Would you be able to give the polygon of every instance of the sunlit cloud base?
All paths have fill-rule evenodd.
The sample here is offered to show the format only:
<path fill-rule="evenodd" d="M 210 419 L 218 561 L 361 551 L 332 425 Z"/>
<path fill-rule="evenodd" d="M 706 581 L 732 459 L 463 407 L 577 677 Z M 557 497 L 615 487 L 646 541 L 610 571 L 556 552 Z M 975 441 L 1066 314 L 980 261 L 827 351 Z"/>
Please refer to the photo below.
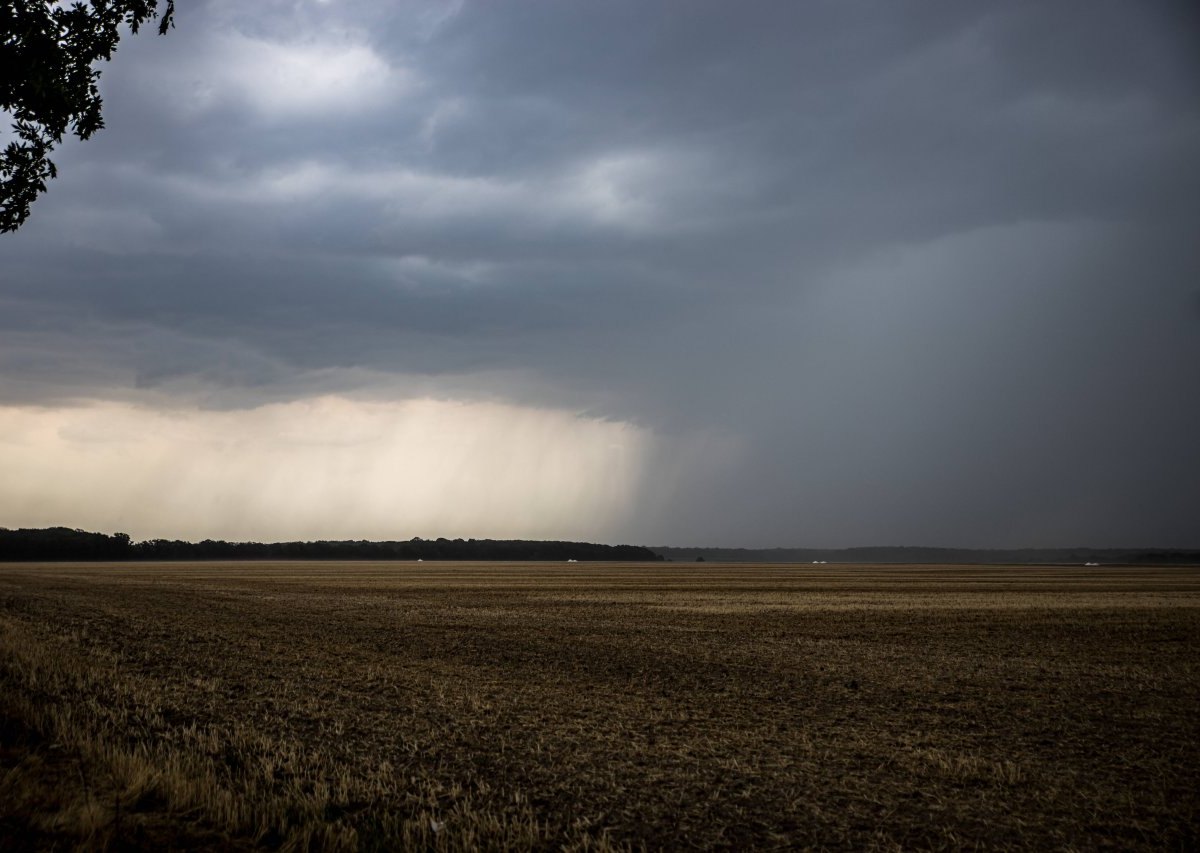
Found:
<path fill-rule="evenodd" d="M 0 407 L 0 514 L 9 526 L 67 525 L 108 532 L 121 530 L 137 538 L 163 537 L 268 540 L 336 538 L 403 539 L 421 537 L 603 538 L 629 511 L 650 437 L 643 431 L 624 423 L 592 419 L 566 412 L 490 403 L 466 403 L 423 399 L 383 404 L 329 396 L 235 411 L 157 410 L 127 403 L 99 402 L 69 407 Z"/>

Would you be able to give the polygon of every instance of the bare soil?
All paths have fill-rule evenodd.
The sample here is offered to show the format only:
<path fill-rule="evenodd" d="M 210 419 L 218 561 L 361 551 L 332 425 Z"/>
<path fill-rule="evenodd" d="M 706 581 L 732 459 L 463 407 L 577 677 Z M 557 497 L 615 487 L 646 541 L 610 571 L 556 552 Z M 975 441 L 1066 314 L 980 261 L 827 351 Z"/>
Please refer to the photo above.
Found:
<path fill-rule="evenodd" d="M 177 563 L 0 565 L 0 849 L 773 849 L 1198 849 L 1200 829 L 1200 568 L 782 566 L 697 564 Z"/>

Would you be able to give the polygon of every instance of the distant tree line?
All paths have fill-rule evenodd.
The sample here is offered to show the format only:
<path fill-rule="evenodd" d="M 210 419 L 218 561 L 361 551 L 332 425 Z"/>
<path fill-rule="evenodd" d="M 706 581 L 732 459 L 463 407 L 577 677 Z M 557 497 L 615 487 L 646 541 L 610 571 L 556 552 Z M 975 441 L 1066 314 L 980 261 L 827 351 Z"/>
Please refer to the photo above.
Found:
<path fill-rule="evenodd" d="M 0 561 L 257 560 L 388 560 L 607 561 L 655 561 L 664 559 L 645 547 L 561 541 L 419 538 L 403 541 L 328 541 L 268 543 L 207 540 L 199 542 L 159 539 L 134 542 L 124 532 L 109 535 L 62 527 L 43 529 L 0 529 Z"/>
<path fill-rule="evenodd" d="M 653 552 L 670 561 L 701 561 L 783 563 L 916 564 L 1075 564 L 1098 563 L 1102 565 L 1200 565 L 1200 549 L 1109 549 L 1075 548 L 1043 549 L 971 549 L 912 546 L 870 546 L 838 549 L 773 548 L 769 549 L 654 547 Z"/>

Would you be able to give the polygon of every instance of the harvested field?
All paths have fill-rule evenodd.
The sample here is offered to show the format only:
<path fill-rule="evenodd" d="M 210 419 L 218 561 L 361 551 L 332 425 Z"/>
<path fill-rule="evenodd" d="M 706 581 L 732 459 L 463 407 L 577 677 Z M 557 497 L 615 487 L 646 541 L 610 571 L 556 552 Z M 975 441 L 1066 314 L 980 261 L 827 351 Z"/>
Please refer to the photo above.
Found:
<path fill-rule="evenodd" d="M 1200 830 L 1200 569 L 533 564 L 193 563 L 0 565 L 0 849 L 205 847 L 310 849 L 939 848 L 1197 849 Z"/>

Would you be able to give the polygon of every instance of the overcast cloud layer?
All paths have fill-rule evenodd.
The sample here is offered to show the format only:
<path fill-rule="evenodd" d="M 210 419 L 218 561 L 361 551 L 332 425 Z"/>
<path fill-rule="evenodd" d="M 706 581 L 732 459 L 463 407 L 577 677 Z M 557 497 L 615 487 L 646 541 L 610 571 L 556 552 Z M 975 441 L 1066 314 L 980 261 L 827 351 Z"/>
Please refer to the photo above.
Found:
<path fill-rule="evenodd" d="M 1 523 L 112 521 L 135 533 L 290 538 L 393 535 L 582 535 L 611 541 L 709 545 L 1200 546 L 1200 19 L 1189 2 L 934 3 L 520 2 L 396 4 L 182 0 L 174 32 L 126 39 L 102 78 L 107 129 L 58 153 L 60 174 L 21 232 L 0 238 L 0 405 L 10 410 L 0 460 L 22 459 L 21 474 L 0 485 Z M 109 466 L 72 481 L 71 411 L 115 425 L 141 492 L 124 491 L 119 515 L 104 514 Z M 320 424 L 324 455 L 270 456 L 282 412 Z M 209 471 L 140 520 L 133 498 L 168 485 L 200 444 L 212 451 Z M 351 453 L 328 431 L 345 422 L 386 429 L 409 422 L 404 453 L 374 432 Z M 425 505 L 390 491 L 378 465 L 424 478 Z M 459 419 L 473 456 L 428 436 Z M 530 475 L 493 457 L 537 461 L 540 446 L 557 462 Z M 317 474 L 281 491 L 278 468 L 304 471 L 307 457 Z M 219 451 L 241 428 L 256 436 L 230 458 Z M 183 417 L 201 431 L 183 439 L 162 420 Z M 222 479 L 221 458 L 242 460 L 237 480 Z"/>

